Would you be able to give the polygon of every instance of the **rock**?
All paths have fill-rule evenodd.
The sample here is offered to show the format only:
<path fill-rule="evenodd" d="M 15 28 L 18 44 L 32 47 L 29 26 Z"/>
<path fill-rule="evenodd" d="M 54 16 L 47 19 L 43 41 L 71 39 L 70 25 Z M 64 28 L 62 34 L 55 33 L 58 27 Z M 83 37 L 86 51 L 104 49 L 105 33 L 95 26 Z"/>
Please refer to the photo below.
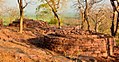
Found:
<path fill-rule="evenodd" d="M 48 23 L 45 22 L 41 20 L 37 20 L 29 19 L 24 19 L 23 24 L 24 28 L 27 27 L 28 28 L 29 27 L 33 28 L 34 27 L 41 27 L 39 28 L 45 27 L 49 27 Z M 19 27 L 20 22 L 19 19 L 17 19 L 10 24 L 8 25 L 11 26 Z"/>
<path fill-rule="evenodd" d="M 89 56 L 80 56 L 77 58 L 83 62 L 97 62 L 96 58 Z"/>

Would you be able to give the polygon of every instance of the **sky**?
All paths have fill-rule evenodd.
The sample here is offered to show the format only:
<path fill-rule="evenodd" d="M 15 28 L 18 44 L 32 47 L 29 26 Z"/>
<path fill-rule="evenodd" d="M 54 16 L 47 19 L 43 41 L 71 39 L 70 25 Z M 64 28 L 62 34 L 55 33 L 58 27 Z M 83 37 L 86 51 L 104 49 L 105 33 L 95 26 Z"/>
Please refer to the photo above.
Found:
<path fill-rule="evenodd" d="M 35 10 L 38 4 L 30 4 L 25 8 L 25 12 L 29 13 L 30 14 L 36 13 L 35 12 Z M 10 7 L 14 7 L 18 8 L 18 5 L 17 0 L 5 0 L 5 2 L 6 6 Z"/>
<path fill-rule="evenodd" d="M 30 4 L 25 8 L 25 12 L 29 14 L 34 14 L 37 6 L 41 3 L 38 2 L 34 2 L 36 3 Z M 9 7 L 17 7 L 18 8 L 17 0 L 5 0 L 5 5 Z M 67 2 L 70 3 L 66 5 L 68 5 L 67 9 L 66 7 L 64 11 L 61 12 L 69 13 L 73 11 L 75 9 L 70 9 L 74 7 L 72 7 L 73 3 L 72 5 L 71 1 Z M 67 12 L 67 10 L 68 10 L 68 11 Z"/>
<path fill-rule="evenodd" d="M 69 0 L 68 3 L 68 5 L 67 3 L 65 9 L 63 9 L 59 12 L 62 13 L 66 13 L 64 14 L 70 13 L 74 13 L 74 9 L 75 10 L 73 6 L 74 1 L 73 0 Z M 37 7 L 40 3 L 38 2 L 34 2 L 36 3 L 30 4 L 25 8 L 25 13 L 30 14 L 34 15 L 32 14 L 34 14 Z M 6 6 L 13 7 L 17 7 L 18 8 L 17 0 L 5 0 L 5 2 Z M 28 1 L 30 0 L 26 0 Z"/>
<path fill-rule="evenodd" d="M 63 15 L 64 13 L 67 14 L 72 13 L 70 14 L 75 13 L 75 8 L 72 6 L 74 2 L 75 1 L 77 0 L 69 0 L 69 1 L 66 8 L 62 10 Z M 29 14 L 33 14 L 31 15 L 35 14 L 36 7 L 39 5 L 39 2 L 34 2 L 36 3 L 30 4 L 25 8 L 25 13 Z M 18 8 L 17 0 L 5 0 L 5 5 L 9 7 L 17 7 Z M 109 0 L 104 0 L 104 3 L 109 4 Z M 29 0 L 27 0 L 27 1 L 28 1 Z"/>

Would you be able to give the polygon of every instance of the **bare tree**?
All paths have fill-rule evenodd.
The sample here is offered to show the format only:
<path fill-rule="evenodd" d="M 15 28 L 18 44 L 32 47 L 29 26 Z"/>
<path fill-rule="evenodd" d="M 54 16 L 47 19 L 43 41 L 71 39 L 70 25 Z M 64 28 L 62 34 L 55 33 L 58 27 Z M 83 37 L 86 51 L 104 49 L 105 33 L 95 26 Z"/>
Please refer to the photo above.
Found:
<path fill-rule="evenodd" d="M 117 30 L 118 30 L 119 18 L 119 0 L 110 0 L 111 4 L 113 8 L 113 14 L 112 21 L 111 30 L 111 34 L 112 36 L 116 36 Z M 116 25 L 114 24 L 116 21 Z"/>
<path fill-rule="evenodd" d="M 58 28 L 61 28 L 61 21 L 58 14 L 57 15 L 58 10 L 60 7 L 61 6 L 63 5 L 63 3 L 62 4 L 62 5 L 60 4 L 62 3 L 60 2 L 65 2 L 65 0 L 64 1 L 62 0 L 45 0 L 51 9 L 54 15 L 54 18 L 56 18 L 58 22 Z"/>
<path fill-rule="evenodd" d="M 78 5 L 78 9 L 80 10 L 80 14 L 82 14 L 81 18 L 82 16 L 82 22 L 81 26 L 82 24 L 81 29 L 83 29 L 85 20 L 87 23 L 87 29 L 90 30 L 90 26 L 88 18 L 90 17 L 88 16 L 90 11 L 94 4 L 101 2 L 103 0 L 77 0 L 77 4 L 75 5 Z"/>
<path fill-rule="evenodd" d="M 26 2 L 26 0 L 21 0 L 17 0 L 19 5 L 20 15 L 20 33 L 24 32 L 23 31 L 23 23 L 24 13 L 24 9 L 28 4 L 30 2 Z M 23 5 L 23 1 L 25 2 L 25 5 Z"/>
<path fill-rule="evenodd" d="M 102 4 L 98 6 L 96 4 L 96 9 L 95 7 L 90 11 L 88 17 L 89 15 L 89 20 L 93 22 L 92 23 L 94 24 L 94 27 L 95 32 L 100 32 L 98 30 L 101 24 L 102 26 L 103 22 L 104 24 L 107 19 L 108 21 L 111 20 L 110 16 L 112 12 L 110 7 L 107 7 L 107 5 L 102 5 Z M 105 26 L 109 24 L 111 22 L 108 22 Z M 105 30 L 107 30 L 106 27 Z M 108 10 L 110 11 L 107 11 Z M 108 14 L 108 15 L 107 16 L 107 14 Z M 90 21 L 90 23 L 91 23 L 91 22 Z M 102 27 L 102 29 L 103 29 L 103 28 Z M 92 25 L 92 26 L 93 26 L 93 25 Z"/>

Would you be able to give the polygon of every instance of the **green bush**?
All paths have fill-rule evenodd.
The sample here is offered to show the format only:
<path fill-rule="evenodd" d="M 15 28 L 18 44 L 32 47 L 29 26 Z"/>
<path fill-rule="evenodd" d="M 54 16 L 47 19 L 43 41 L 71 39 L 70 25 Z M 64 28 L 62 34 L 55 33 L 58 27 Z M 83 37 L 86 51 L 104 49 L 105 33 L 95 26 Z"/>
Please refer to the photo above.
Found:
<path fill-rule="evenodd" d="M 57 19 L 55 18 L 51 18 L 51 20 L 47 23 L 52 24 L 57 24 Z"/>

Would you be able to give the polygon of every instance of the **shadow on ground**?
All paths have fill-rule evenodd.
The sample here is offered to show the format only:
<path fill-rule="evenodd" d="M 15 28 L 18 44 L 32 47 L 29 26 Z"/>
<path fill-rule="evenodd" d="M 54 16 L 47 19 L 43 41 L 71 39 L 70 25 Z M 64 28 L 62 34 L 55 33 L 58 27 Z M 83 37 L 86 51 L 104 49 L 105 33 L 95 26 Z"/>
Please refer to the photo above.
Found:
<path fill-rule="evenodd" d="M 61 51 L 60 52 L 57 51 L 57 52 L 55 50 L 53 50 L 53 48 L 55 49 L 55 47 L 54 48 L 52 42 L 49 42 L 54 39 L 49 39 L 50 37 L 47 36 L 43 36 L 38 38 L 31 38 L 31 39 L 28 39 L 28 41 L 31 45 L 33 45 L 34 47 L 37 47 L 37 48 L 43 48 L 43 49 L 47 49 L 55 52 L 67 58 L 68 59 L 72 60 L 72 61 L 76 61 L 76 62 L 82 62 L 82 61 L 86 61 L 89 62 L 90 60 L 91 62 L 96 62 L 97 60 L 96 60 L 97 59 L 91 56 L 88 57 L 88 56 L 81 56 L 80 54 L 79 56 L 76 57 L 68 57 L 68 56 L 66 56 L 63 54 L 63 52 L 61 53 Z M 50 34 L 51 36 L 56 36 L 57 37 L 57 35 L 52 35 Z M 62 36 L 58 35 L 58 37 L 62 37 Z M 64 36 L 63 36 L 64 37 Z M 50 45 L 51 45 L 51 46 Z"/>

